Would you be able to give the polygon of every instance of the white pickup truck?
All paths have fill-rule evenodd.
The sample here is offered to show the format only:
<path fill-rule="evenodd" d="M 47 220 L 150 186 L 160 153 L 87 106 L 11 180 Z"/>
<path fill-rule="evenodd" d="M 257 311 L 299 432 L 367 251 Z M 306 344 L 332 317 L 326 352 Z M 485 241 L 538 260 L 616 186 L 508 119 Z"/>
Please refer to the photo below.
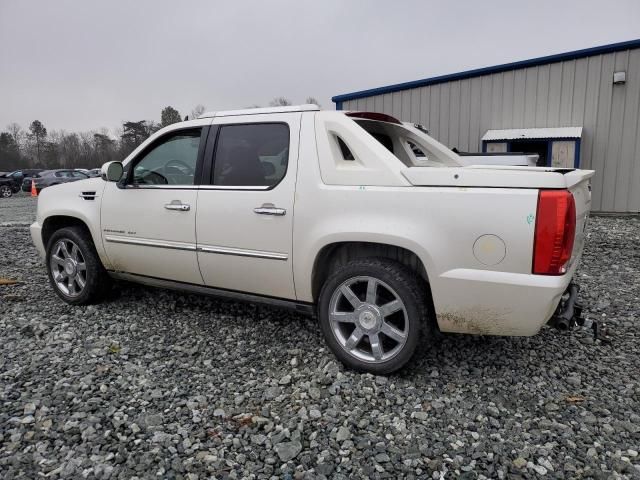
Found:
<path fill-rule="evenodd" d="M 589 180 L 593 171 L 511 166 L 467 166 L 456 154 L 427 135 L 423 129 L 380 113 L 323 111 L 312 105 L 219 112 L 166 127 L 154 134 L 124 160 L 103 165 L 102 177 L 48 188 L 39 197 L 36 222 L 30 227 L 34 244 L 46 262 L 53 290 L 66 302 L 76 305 L 99 301 L 112 279 L 271 304 L 316 314 L 328 345 L 339 359 L 354 369 L 382 374 L 401 368 L 435 327 L 444 332 L 492 335 L 534 336 L 547 322 L 571 322 L 577 288 L 570 284 L 582 252 L 585 224 L 590 206 Z"/>

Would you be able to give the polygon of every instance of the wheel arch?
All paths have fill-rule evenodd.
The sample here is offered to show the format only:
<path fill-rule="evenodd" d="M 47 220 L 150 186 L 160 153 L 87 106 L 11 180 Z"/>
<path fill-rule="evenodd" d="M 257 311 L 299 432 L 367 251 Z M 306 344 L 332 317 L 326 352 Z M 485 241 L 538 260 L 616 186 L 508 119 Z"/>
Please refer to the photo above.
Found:
<path fill-rule="evenodd" d="M 87 224 L 83 219 L 69 215 L 53 215 L 48 217 L 43 221 L 41 234 L 44 247 L 47 248 L 51 236 L 58 230 L 62 228 L 74 226 L 80 227 L 89 234 L 95 244 L 97 244 Z"/>
<path fill-rule="evenodd" d="M 345 264 L 352 259 L 372 257 L 386 258 L 403 264 L 424 280 L 427 285 L 430 283 L 426 266 L 420 257 L 412 250 L 396 244 L 384 242 L 354 241 L 336 241 L 323 246 L 316 254 L 311 271 L 311 292 L 313 301 L 317 302 L 322 286 L 332 271 L 339 266 Z"/>

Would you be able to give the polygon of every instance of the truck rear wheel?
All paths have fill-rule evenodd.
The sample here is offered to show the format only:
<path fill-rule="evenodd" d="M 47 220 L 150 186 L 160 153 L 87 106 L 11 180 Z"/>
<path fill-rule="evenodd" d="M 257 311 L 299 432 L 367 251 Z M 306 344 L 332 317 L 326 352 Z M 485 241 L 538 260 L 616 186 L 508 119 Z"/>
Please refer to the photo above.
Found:
<path fill-rule="evenodd" d="M 50 281 L 56 293 L 67 303 L 74 305 L 84 305 L 98 302 L 104 297 L 110 287 L 111 281 L 98 256 L 90 235 L 82 228 L 74 226 L 62 228 L 53 233 L 47 245 L 46 262 Z"/>
<path fill-rule="evenodd" d="M 388 374 L 401 368 L 410 360 L 416 349 L 423 331 L 427 326 L 427 312 L 426 287 L 414 273 L 402 264 L 383 258 L 357 259 L 339 267 L 329 276 L 322 289 L 318 304 L 318 316 L 325 340 L 335 355 L 347 366 L 356 370 L 379 374 Z"/>

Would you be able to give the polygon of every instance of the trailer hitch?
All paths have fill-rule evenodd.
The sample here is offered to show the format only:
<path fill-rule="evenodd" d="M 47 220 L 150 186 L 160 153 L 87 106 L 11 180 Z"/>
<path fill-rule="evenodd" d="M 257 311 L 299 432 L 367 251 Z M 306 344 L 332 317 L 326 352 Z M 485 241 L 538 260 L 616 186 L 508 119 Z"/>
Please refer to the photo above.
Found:
<path fill-rule="evenodd" d="M 608 330 L 605 323 L 601 323 L 596 320 L 586 319 L 582 316 L 583 306 L 579 303 L 577 299 L 580 288 L 578 284 L 574 283 L 570 283 L 562 297 L 560 302 L 554 314 L 548 322 L 550 326 L 562 331 L 567 331 L 577 326 L 586 329 L 592 330 L 594 340 L 610 341 Z"/>

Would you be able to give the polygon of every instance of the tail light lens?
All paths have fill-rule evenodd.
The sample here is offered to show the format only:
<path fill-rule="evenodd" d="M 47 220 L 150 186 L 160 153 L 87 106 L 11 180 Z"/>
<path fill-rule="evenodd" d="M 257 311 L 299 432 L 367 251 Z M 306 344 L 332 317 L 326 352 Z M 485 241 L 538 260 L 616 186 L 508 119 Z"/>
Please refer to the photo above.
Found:
<path fill-rule="evenodd" d="M 534 241 L 533 273 L 545 275 L 563 275 L 566 271 L 566 266 L 571 257 L 575 237 L 576 219 L 575 201 L 572 193 L 566 190 L 540 190 L 538 200 Z"/>

